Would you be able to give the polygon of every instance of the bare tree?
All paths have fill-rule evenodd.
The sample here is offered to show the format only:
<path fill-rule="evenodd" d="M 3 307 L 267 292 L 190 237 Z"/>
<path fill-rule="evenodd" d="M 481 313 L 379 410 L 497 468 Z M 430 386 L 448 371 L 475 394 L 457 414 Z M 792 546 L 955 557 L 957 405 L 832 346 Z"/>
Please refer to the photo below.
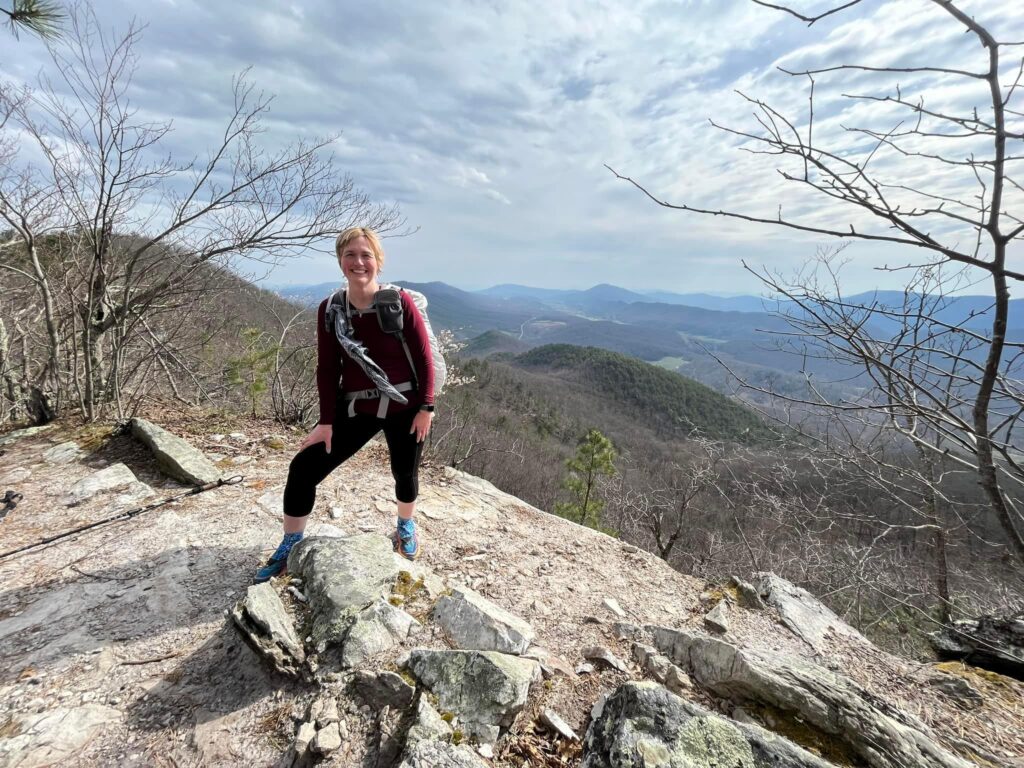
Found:
<path fill-rule="evenodd" d="M 685 463 L 675 463 L 659 474 L 663 482 L 657 484 L 650 482 L 638 487 L 634 478 L 621 474 L 612 487 L 610 505 L 615 511 L 615 524 L 635 539 L 652 538 L 659 557 L 669 563 L 677 544 L 699 515 L 701 506 L 721 493 L 721 466 L 726 448 L 722 442 L 696 437 L 692 441 L 697 455 Z"/>
<path fill-rule="evenodd" d="M 118 398 L 132 375 L 142 372 L 137 359 L 153 351 L 153 318 L 180 312 L 222 270 L 229 270 L 240 258 L 269 264 L 324 246 L 327 237 L 356 222 L 388 232 L 400 224 L 396 209 L 373 203 L 337 170 L 329 151 L 333 137 L 297 142 L 273 150 L 258 143 L 270 101 L 242 76 L 234 79 L 224 129 L 206 159 L 174 160 L 164 148 L 173 125 L 144 118 L 128 96 L 136 64 L 139 30 L 132 27 L 121 37 L 105 36 L 92 12 L 86 9 L 71 14 L 67 36 L 51 48 L 55 73 L 52 80 L 44 78 L 36 91 L 0 91 L 0 115 L 33 146 L 21 158 L 9 142 L 3 145 L 13 156 L 0 177 L 0 215 L 12 231 L 1 267 L 34 284 L 45 308 L 49 350 L 40 381 L 64 362 L 55 386 L 65 398 L 76 391 L 83 415 L 93 420 L 112 404 L 122 416 L 127 406 Z M 49 244 L 48 265 L 40 262 L 38 249 L 44 239 Z"/>
<path fill-rule="evenodd" d="M 858 63 L 781 72 L 807 85 L 809 107 L 805 116 L 788 116 L 763 100 L 742 95 L 754 109 L 758 127 L 749 131 L 715 124 L 743 141 L 746 150 L 778 157 L 781 177 L 850 211 L 851 220 L 825 225 L 779 213 L 775 217 L 668 202 L 656 196 L 638 183 L 618 173 L 663 207 L 763 224 L 855 242 L 895 244 L 925 255 L 924 263 L 907 267 L 913 274 L 906 295 L 920 307 L 849 306 L 834 291 L 808 290 L 799 310 L 810 315 L 800 332 L 813 343 L 832 344 L 831 334 L 838 333 L 845 353 L 854 356 L 885 396 L 869 406 L 923 451 L 971 465 L 1002 528 L 1006 545 L 1024 561 L 1024 517 L 1015 499 L 1024 481 L 1024 468 L 1020 466 L 1013 433 L 1024 410 L 1016 373 L 1022 345 L 1007 339 L 1010 282 L 1024 282 L 1024 272 L 1010 268 L 1007 249 L 1024 235 L 1024 218 L 1010 209 L 1024 187 L 1010 172 L 1024 155 L 1011 149 L 1024 139 L 1024 111 L 1018 106 L 1024 59 L 1012 59 L 1012 68 L 1004 65 L 1007 50 L 1022 43 L 1003 41 L 950 0 L 920 0 L 937 6 L 978 45 L 988 66 L 974 70 L 940 66 L 880 66 Z M 905 111 L 906 118 L 889 127 L 843 126 L 844 133 L 859 140 L 858 145 L 830 147 L 815 123 L 816 86 L 821 78 L 854 74 L 887 78 L 939 75 L 947 81 L 981 85 L 986 99 L 974 109 L 958 113 L 909 94 L 897 83 L 878 93 L 848 94 L 847 99 Z M 967 270 L 972 284 L 985 280 L 994 296 L 983 327 L 941 320 L 916 289 L 945 265 Z M 839 3 L 811 16 L 789 6 L 752 0 L 811 24 L 859 4 L 861 0 Z M 940 168 L 958 184 L 961 194 L 917 184 L 924 166 Z M 798 279 L 789 285 L 761 271 L 767 285 L 792 298 L 806 286 Z M 877 336 L 879 319 L 907 320 L 891 337 Z M 948 401 L 935 395 L 941 381 L 950 385 L 954 394 Z M 863 403 L 832 403 L 842 409 L 862 409 Z M 913 364 L 902 367 L 908 351 L 913 351 Z"/>

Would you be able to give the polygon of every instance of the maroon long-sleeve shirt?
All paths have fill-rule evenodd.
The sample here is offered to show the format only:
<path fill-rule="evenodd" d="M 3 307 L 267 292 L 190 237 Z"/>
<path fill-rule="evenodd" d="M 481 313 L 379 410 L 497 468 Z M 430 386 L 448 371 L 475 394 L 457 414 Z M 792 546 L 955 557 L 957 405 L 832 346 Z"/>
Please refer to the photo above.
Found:
<path fill-rule="evenodd" d="M 419 390 L 403 393 L 409 401 L 405 406 L 391 400 L 387 415 L 434 402 L 434 377 L 432 355 L 426 328 L 418 309 L 405 291 L 401 291 L 403 314 L 403 331 L 416 371 L 414 378 L 401 342 L 397 337 L 381 330 L 375 311 L 363 314 L 353 311 L 351 320 L 355 338 L 365 346 L 371 359 L 381 367 L 392 384 L 418 380 Z M 320 407 L 320 424 L 333 424 L 339 404 L 339 391 L 359 391 L 374 388 L 374 383 L 364 372 L 343 350 L 332 332 L 325 327 L 325 319 L 327 302 L 326 298 L 319 306 L 317 318 L 318 357 L 316 374 Z M 356 400 L 355 412 L 376 415 L 380 400 Z M 339 390 L 339 377 L 342 385 Z"/>

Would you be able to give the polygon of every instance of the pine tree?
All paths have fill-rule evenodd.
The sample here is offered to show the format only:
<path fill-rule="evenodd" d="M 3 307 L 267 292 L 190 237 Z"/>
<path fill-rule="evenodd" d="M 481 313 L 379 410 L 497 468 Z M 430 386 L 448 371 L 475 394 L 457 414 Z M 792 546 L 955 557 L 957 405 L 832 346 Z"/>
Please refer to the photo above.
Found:
<path fill-rule="evenodd" d="M 611 441 L 596 429 L 590 429 L 578 445 L 575 455 L 566 462 L 568 473 L 563 483 L 563 487 L 570 495 L 570 501 L 555 503 L 555 513 L 561 516 L 576 520 L 582 524 L 597 528 L 600 524 L 604 501 L 599 498 L 597 485 L 600 477 L 610 477 L 617 473 L 614 464 L 617 454 Z"/>
<path fill-rule="evenodd" d="M 17 40 L 20 30 L 27 31 L 43 39 L 53 39 L 60 35 L 62 27 L 66 14 L 61 4 L 47 0 L 14 0 L 10 10 L 0 8 L 0 13 L 7 17 L 7 24 Z"/>
<path fill-rule="evenodd" d="M 242 356 L 229 359 L 227 365 L 227 378 L 229 383 L 236 386 L 243 386 L 250 401 L 252 416 L 257 418 L 259 396 L 267 390 L 267 378 L 274 368 L 275 357 L 279 350 L 279 345 L 273 342 L 267 334 L 258 328 L 244 328 L 241 334 L 246 343 L 245 351 Z"/>

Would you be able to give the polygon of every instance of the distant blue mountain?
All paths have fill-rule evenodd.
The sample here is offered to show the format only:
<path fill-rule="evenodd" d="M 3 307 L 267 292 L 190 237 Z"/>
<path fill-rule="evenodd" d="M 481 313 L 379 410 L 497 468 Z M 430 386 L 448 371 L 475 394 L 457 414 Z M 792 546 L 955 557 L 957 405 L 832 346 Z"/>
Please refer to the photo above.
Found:
<path fill-rule="evenodd" d="M 474 292 L 478 294 L 503 298 L 531 298 L 541 300 L 550 300 L 560 298 L 566 294 L 575 292 L 562 289 L 537 288 L 515 284 L 501 284 Z"/>
<path fill-rule="evenodd" d="M 608 284 L 600 284 L 586 290 L 572 290 L 541 288 L 512 284 L 502 284 L 475 292 L 482 295 L 508 299 L 527 298 L 547 302 L 575 306 L 588 301 L 619 301 L 629 303 L 648 300 L 648 296 Z"/>
<path fill-rule="evenodd" d="M 305 306 L 315 307 L 337 289 L 341 284 L 340 280 L 336 282 L 328 282 L 312 285 L 302 285 L 284 286 L 273 289 L 275 293 L 283 298 Z"/>
<path fill-rule="evenodd" d="M 774 310 L 777 302 L 753 296 L 739 296 L 725 297 L 702 293 L 681 294 L 662 291 L 644 291 L 645 301 L 687 306 L 718 311 L 761 312 Z"/>
<path fill-rule="evenodd" d="M 928 317 L 951 326 L 959 326 L 983 332 L 991 328 L 993 298 L 988 296 L 969 295 L 948 297 L 938 300 L 931 297 L 924 299 L 923 306 Z M 911 294 L 907 298 L 903 291 L 870 291 L 846 297 L 846 302 L 852 305 L 884 307 L 899 313 L 905 308 L 912 313 L 922 299 L 922 294 Z M 1008 336 L 1018 341 L 1024 334 L 1024 299 L 1013 299 L 1009 301 Z M 872 325 L 881 330 L 895 330 L 900 323 L 898 316 L 887 317 L 876 313 L 872 316 Z"/>

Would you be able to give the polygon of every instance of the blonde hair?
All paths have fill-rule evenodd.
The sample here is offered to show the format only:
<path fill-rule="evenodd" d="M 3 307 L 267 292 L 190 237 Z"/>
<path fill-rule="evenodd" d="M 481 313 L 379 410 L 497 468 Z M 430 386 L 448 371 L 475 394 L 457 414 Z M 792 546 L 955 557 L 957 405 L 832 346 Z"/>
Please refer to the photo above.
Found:
<path fill-rule="evenodd" d="M 383 268 L 385 259 L 384 251 L 378 235 L 374 230 L 368 227 L 350 227 L 339 234 L 336 239 L 336 256 L 340 265 L 344 247 L 351 241 L 360 237 L 365 237 L 373 253 L 377 265 L 378 271 Z"/>

